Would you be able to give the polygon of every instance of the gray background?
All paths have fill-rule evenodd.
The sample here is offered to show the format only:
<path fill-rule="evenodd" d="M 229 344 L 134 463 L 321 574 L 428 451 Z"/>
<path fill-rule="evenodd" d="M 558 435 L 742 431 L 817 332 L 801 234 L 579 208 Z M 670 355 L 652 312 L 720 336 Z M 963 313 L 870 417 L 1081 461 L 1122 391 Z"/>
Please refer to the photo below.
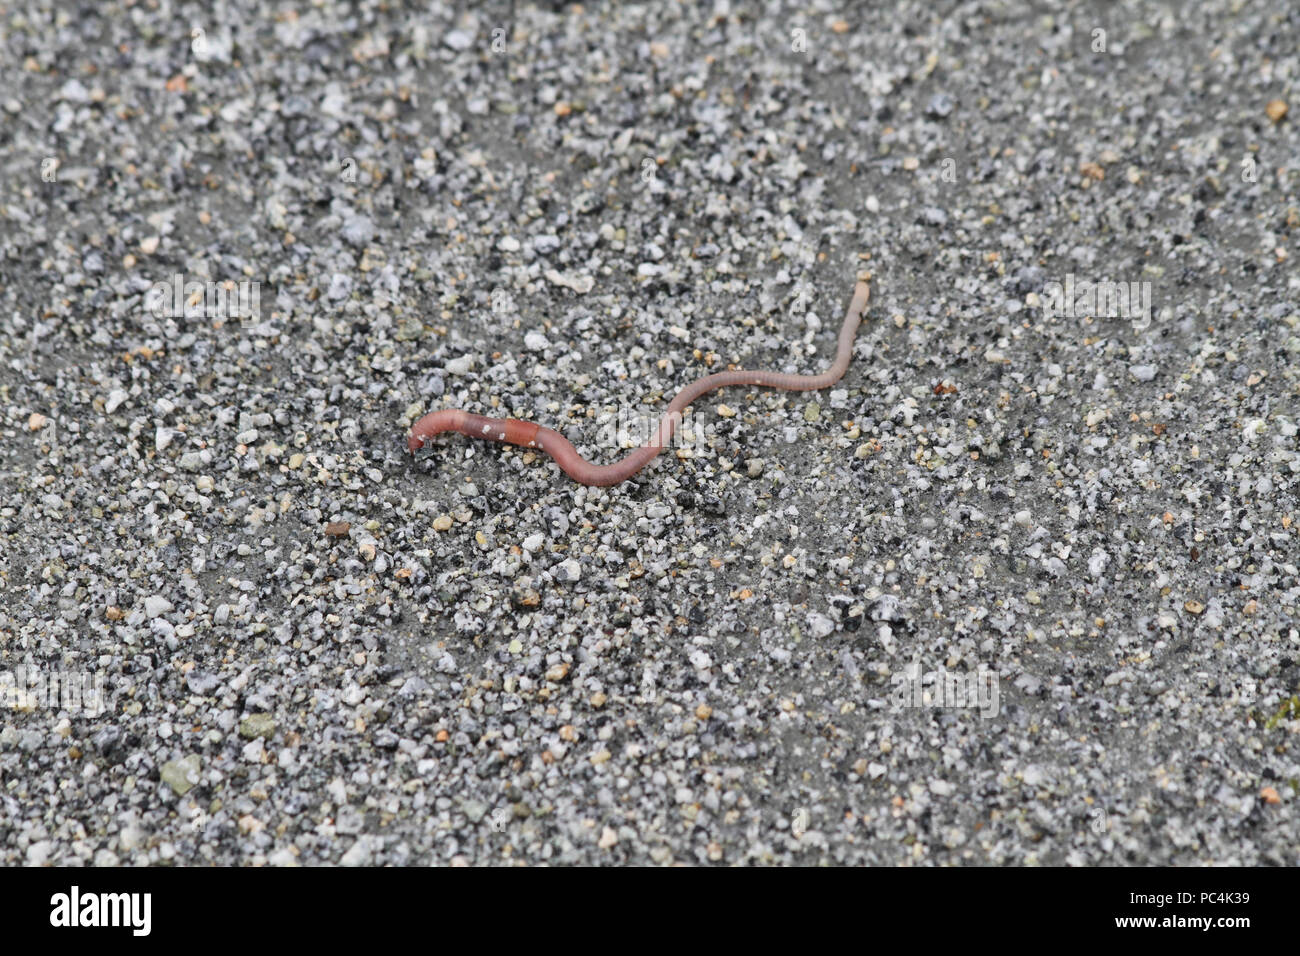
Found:
<path fill-rule="evenodd" d="M 105 715 L 11 692 L 0 714 L 0 859 L 7 863 L 597 863 L 1178 864 L 1296 863 L 1297 504 L 1297 10 L 1289 4 L 675 4 L 560 6 L 325 3 L 9 3 L 1 13 L 0 212 L 0 669 L 104 686 Z M 582 489 L 543 457 L 450 434 L 412 458 L 404 438 L 416 416 L 444 406 L 529 418 L 563 431 L 596 461 L 619 454 L 606 422 L 638 410 L 652 417 L 683 383 L 729 364 L 810 373 L 825 367 L 857 271 L 873 274 L 873 300 L 844 381 L 820 394 L 734 388 L 696 403 L 691 442 L 616 489 Z M 261 283 L 257 322 L 149 314 L 144 293 L 179 272 L 196 281 Z M 1044 290 L 1068 277 L 1151 283 L 1152 322 L 1044 311 Z M 915 662 L 924 674 L 996 674 L 997 710 L 902 705 L 896 679 Z"/>

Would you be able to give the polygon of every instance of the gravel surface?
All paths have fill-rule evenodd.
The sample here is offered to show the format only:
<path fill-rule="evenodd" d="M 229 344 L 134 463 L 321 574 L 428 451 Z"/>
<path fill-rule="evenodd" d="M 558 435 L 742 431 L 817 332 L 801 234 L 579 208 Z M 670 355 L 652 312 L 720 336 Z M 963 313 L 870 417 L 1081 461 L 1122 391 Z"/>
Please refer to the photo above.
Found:
<path fill-rule="evenodd" d="M 556 4 L 32 2 L 0 4 L 0 680 L 0 861 L 9 864 L 1228 864 L 1299 863 L 1299 446 L 1300 12 L 1286 3 L 973 3 Z M 541 455 L 448 435 L 411 457 L 405 432 L 424 411 L 447 407 L 535 420 L 565 432 L 589 458 L 611 461 L 683 383 L 729 365 L 813 374 L 826 367 L 857 271 L 873 275 L 873 300 L 846 378 L 820 394 L 731 388 L 699 402 L 678 446 L 622 487 L 583 489 Z M 1120 305 L 1079 289 L 1123 282 Z"/>

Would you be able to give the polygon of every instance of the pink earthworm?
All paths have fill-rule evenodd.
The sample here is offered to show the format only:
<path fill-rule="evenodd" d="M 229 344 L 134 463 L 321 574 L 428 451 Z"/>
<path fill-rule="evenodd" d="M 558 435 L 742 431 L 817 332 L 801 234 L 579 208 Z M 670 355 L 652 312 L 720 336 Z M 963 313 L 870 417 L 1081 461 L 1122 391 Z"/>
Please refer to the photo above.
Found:
<path fill-rule="evenodd" d="M 703 394 L 728 386 L 752 385 L 797 391 L 821 390 L 842 379 L 851 359 L 855 335 L 869 300 L 868 275 L 857 282 L 839 334 L 835 360 L 824 373 L 817 375 L 797 375 L 758 370 L 732 370 L 705 376 L 683 387 L 672 400 L 650 441 L 613 464 L 598 465 L 584 459 L 571 442 L 554 430 L 529 421 L 492 418 L 456 409 L 439 410 L 425 415 L 413 426 L 408 442 L 409 451 L 415 452 L 431 437 L 444 432 L 458 432 L 466 436 L 538 449 L 550 455 L 561 469 L 578 483 L 591 486 L 611 486 L 629 479 L 655 458 L 670 441 L 684 410 Z"/>

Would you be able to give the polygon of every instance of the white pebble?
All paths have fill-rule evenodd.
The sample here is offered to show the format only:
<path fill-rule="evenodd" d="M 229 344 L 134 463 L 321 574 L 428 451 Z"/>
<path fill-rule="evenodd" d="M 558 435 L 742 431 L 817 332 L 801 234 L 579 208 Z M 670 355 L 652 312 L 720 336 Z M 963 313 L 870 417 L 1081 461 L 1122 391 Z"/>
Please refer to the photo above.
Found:
<path fill-rule="evenodd" d="M 147 617 L 152 619 L 157 617 L 172 610 L 173 606 L 170 601 L 160 595 L 151 595 L 144 600 L 144 609 Z"/>

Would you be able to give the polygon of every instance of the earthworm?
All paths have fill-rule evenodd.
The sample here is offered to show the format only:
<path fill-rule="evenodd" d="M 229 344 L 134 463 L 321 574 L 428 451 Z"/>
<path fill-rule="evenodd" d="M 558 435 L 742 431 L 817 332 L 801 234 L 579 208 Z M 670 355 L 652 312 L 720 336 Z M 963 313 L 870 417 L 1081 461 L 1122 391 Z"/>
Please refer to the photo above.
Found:
<path fill-rule="evenodd" d="M 756 385 L 796 391 L 820 390 L 832 385 L 844 375 L 851 358 L 855 335 L 870 297 L 867 277 L 858 281 L 839 333 L 835 360 L 824 373 L 817 375 L 799 375 L 757 370 L 733 370 L 707 375 L 683 387 L 672 400 L 650 441 L 615 463 L 600 466 L 584 459 L 572 443 L 556 431 L 533 422 L 488 417 L 455 409 L 440 410 L 425 415 L 413 426 L 407 446 L 412 453 L 421 448 L 426 440 L 442 432 L 458 432 L 466 436 L 538 449 L 550 455 L 561 469 L 578 483 L 591 486 L 611 486 L 629 479 L 655 458 L 671 439 L 685 409 L 700 396 L 714 390 L 733 385 Z"/>

